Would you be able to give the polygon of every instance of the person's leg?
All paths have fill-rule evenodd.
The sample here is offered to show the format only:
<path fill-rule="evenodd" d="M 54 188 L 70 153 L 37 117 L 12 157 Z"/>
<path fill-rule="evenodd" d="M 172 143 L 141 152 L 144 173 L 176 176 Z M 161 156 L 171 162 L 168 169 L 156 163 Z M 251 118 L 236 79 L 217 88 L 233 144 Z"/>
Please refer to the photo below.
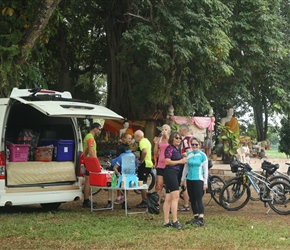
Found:
<path fill-rule="evenodd" d="M 87 207 L 89 208 L 91 207 L 90 194 L 90 185 L 89 176 L 89 172 L 88 172 L 83 176 L 85 177 L 83 191 L 84 196 L 83 207 Z M 93 205 L 96 206 L 96 204 Z"/>
<path fill-rule="evenodd" d="M 89 198 L 90 189 L 89 176 L 85 176 L 84 189 L 84 200 L 88 200 Z"/>
<path fill-rule="evenodd" d="M 183 192 L 184 206 L 183 204 L 184 208 L 188 208 L 189 206 L 189 197 L 187 189 Z M 187 210 L 186 210 L 184 211 L 189 211 Z"/>
<path fill-rule="evenodd" d="M 113 192 L 110 188 L 108 191 L 108 202 L 106 206 L 104 207 L 107 208 L 111 208 L 112 206 L 112 192 Z"/>
<path fill-rule="evenodd" d="M 189 197 L 191 201 L 191 205 L 192 211 L 194 218 L 186 222 L 186 224 L 191 224 L 196 223 L 194 222 L 198 219 L 198 215 L 199 215 L 197 211 L 198 211 L 197 204 L 195 201 L 196 200 L 195 196 L 194 181 L 187 180 L 187 189 Z"/>
<path fill-rule="evenodd" d="M 165 200 L 163 206 L 163 213 L 164 221 L 164 225 L 168 224 L 170 222 L 169 217 L 171 202 L 171 197 L 170 193 L 166 193 L 165 196 Z"/>
<path fill-rule="evenodd" d="M 160 206 L 162 196 L 163 184 L 164 184 L 163 173 L 164 170 L 162 169 L 157 169 L 157 178 L 155 188 L 156 193 L 157 191 L 159 198 L 158 203 Z"/>
<path fill-rule="evenodd" d="M 204 219 L 203 221 L 204 215 L 204 207 L 203 203 L 202 198 L 204 194 L 203 187 L 203 181 L 192 181 L 194 189 L 194 194 L 193 198 L 195 202 L 191 204 L 195 207 L 193 209 L 192 207 L 195 216 L 195 220 L 190 224 L 193 224 L 199 226 L 204 226 Z M 198 219 L 197 217 L 198 215 Z"/>
<path fill-rule="evenodd" d="M 179 195 L 179 190 L 175 190 L 177 191 L 174 191 L 170 193 L 171 199 L 171 209 L 172 219 L 173 223 L 177 221 L 178 221 L 177 214 L 178 207 Z"/>
<path fill-rule="evenodd" d="M 147 178 L 151 169 L 152 168 L 146 168 L 145 163 L 138 167 L 138 177 L 139 181 L 143 181 L 143 183 L 145 183 L 147 182 Z M 142 199 L 141 203 L 140 203 L 135 207 L 140 208 L 146 208 L 147 206 L 147 194 L 146 196 L 147 191 L 144 189 L 142 190 L 141 191 L 141 195 Z"/>
<path fill-rule="evenodd" d="M 189 211 L 189 197 L 187 189 L 185 190 L 184 190 L 182 194 L 183 194 L 183 207 L 178 210 L 181 211 Z M 178 177 L 179 185 L 181 182 L 182 174 L 184 167 L 184 165 L 182 165 L 179 172 Z"/>

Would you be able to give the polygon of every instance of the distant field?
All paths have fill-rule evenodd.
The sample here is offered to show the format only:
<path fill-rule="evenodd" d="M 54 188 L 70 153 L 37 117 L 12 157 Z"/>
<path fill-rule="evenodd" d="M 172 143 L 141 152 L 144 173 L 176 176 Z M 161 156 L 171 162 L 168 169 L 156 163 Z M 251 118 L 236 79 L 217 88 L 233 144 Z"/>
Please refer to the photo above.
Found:
<path fill-rule="evenodd" d="M 282 153 L 278 152 L 278 145 L 273 145 L 275 146 L 272 146 L 270 150 L 266 150 L 266 155 L 267 157 L 278 158 L 287 158 L 285 154 L 286 153 Z"/>

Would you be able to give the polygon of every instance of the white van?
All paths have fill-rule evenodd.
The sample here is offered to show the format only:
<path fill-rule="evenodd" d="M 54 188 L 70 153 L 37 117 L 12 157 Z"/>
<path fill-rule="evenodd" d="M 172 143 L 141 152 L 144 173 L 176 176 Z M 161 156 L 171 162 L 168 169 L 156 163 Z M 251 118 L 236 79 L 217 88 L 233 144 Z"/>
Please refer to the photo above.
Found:
<path fill-rule="evenodd" d="M 39 88 L 30 90 L 14 88 L 9 98 L 0 98 L 0 133 L 1 137 L 0 154 L 0 206 L 9 206 L 33 204 L 40 204 L 45 208 L 55 209 L 59 207 L 61 203 L 78 200 L 82 199 L 82 188 L 83 178 L 80 169 L 79 157 L 83 149 L 81 133 L 77 118 L 123 119 L 122 117 L 114 112 L 105 107 L 86 103 L 78 100 L 74 100 L 69 92 L 58 92 Z M 31 158 L 31 150 L 32 146 L 36 146 L 41 153 L 46 153 L 47 146 L 51 141 L 54 146 L 54 155 L 56 152 L 61 156 L 66 156 L 58 158 L 53 155 L 51 160 L 46 158 L 36 158 L 36 154 Z M 22 131 L 29 131 L 35 135 L 34 140 L 21 136 Z M 26 140 L 34 141 L 35 145 L 20 144 Z M 69 142 L 69 145 L 61 145 L 60 149 L 56 150 L 58 147 L 58 142 Z"/>

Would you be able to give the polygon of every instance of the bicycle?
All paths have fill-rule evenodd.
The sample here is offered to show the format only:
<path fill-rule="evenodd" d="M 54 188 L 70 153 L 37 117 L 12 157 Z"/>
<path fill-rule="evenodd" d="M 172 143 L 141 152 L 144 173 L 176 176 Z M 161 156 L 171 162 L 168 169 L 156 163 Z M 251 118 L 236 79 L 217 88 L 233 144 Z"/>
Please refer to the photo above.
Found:
<path fill-rule="evenodd" d="M 262 165 L 261 163 L 262 172 L 261 175 L 262 175 L 271 182 L 278 181 L 284 181 L 289 184 L 290 184 L 290 176 L 278 170 L 279 168 L 279 164 L 273 164 L 261 158 Z M 251 192 L 250 200 L 255 201 L 260 201 L 260 197 L 259 193 L 255 192 Z M 249 179 L 248 178 L 247 183 L 251 189 L 252 187 L 252 185 Z M 227 181 L 230 182 L 232 181 L 236 178 L 234 177 Z"/>
<path fill-rule="evenodd" d="M 237 160 L 235 160 L 230 164 L 232 173 L 237 173 L 237 176 L 230 182 L 226 183 L 222 190 L 221 189 L 219 200 L 222 207 L 227 210 L 232 211 L 236 211 L 242 208 L 247 204 L 249 200 L 251 195 L 251 191 L 248 183 L 248 179 L 253 187 L 254 191 L 258 193 L 261 201 L 264 202 L 265 207 L 269 205 L 271 209 L 277 213 L 282 215 L 286 215 L 290 214 L 290 208 L 289 204 L 290 200 L 290 185 L 283 181 L 278 180 L 279 176 L 277 177 L 272 177 L 272 183 L 268 177 L 268 176 L 273 174 L 275 167 L 268 168 L 264 166 L 264 170 L 266 171 L 266 176 L 261 175 L 253 171 L 249 164 L 240 162 Z M 271 210 L 269 209 L 267 213 Z"/>

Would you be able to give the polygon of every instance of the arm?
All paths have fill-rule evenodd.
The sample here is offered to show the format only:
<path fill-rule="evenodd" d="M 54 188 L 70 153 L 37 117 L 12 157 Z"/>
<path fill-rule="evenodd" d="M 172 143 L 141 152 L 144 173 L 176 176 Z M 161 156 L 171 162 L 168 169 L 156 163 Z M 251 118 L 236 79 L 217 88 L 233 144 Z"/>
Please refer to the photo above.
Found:
<path fill-rule="evenodd" d="M 141 152 L 139 164 L 140 166 L 145 160 L 145 158 L 147 153 L 147 149 L 145 148 L 143 148 Z"/>
<path fill-rule="evenodd" d="M 154 156 L 155 154 L 158 158 L 159 141 L 159 137 L 154 137 L 154 141 L 153 139 L 154 145 L 154 151 L 153 149 Z"/>
<path fill-rule="evenodd" d="M 205 157 L 205 161 L 203 161 L 202 166 L 204 175 L 203 176 L 204 180 L 203 178 L 204 184 L 204 189 L 206 189 L 208 185 L 208 161 L 207 157 Z"/>
<path fill-rule="evenodd" d="M 172 160 L 169 158 L 165 158 L 165 162 L 166 166 L 174 166 L 178 164 L 183 164 L 187 163 L 187 158 L 182 158 L 179 160 Z"/>
<path fill-rule="evenodd" d="M 117 176 L 121 175 L 120 174 L 118 167 L 119 169 L 119 167 L 116 163 L 113 167 L 113 169 Z"/>
<path fill-rule="evenodd" d="M 88 143 L 88 154 L 92 157 L 97 158 L 96 153 L 93 146 L 94 146 L 94 139 L 90 138 L 92 139 L 89 139 L 87 143 Z"/>

